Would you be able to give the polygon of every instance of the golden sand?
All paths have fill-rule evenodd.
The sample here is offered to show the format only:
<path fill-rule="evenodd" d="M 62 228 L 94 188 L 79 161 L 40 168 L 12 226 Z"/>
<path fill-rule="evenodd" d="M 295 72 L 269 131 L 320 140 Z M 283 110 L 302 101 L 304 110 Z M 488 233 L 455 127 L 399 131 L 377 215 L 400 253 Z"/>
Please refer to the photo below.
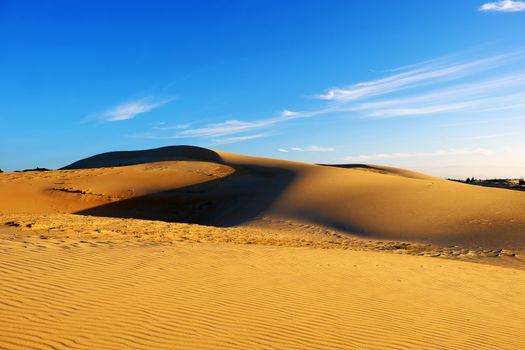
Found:
<path fill-rule="evenodd" d="M 525 348 L 525 193 L 465 185 L 406 170 L 376 166 L 329 167 L 241 156 L 188 147 L 101 155 L 75 163 L 66 170 L 0 174 L 0 349 L 520 349 Z"/>

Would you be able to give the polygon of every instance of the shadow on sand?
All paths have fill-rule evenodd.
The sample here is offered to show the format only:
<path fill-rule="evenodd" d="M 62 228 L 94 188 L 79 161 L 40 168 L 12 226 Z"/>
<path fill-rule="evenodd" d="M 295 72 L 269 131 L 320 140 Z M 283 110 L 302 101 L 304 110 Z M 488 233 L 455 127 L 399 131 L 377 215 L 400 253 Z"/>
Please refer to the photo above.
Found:
<path fill-rule="evenodd" d="M 143 151 L 131 151 L 106 153 L 81 160 L 62 169 L 69 169 L 92 168 L 147 163 L 151 162 L 183 160 L 188 161 L 208 161 L 230 166 L 236 169 L 234 173 L 226 177 L 195 185 L 155 193 L 111 203 L 80 211 L 74 214 L 108 217 L 131 218 L 175 222 L 194 223 L 225 227 L 237 225 L 255 218 L 269 209 L 295 177 L 294 172 L 286 169 L 248 164 L 238 164 L 226 162 L 215 152 L 207 149 L 189 146 L 175 146 Z"/>

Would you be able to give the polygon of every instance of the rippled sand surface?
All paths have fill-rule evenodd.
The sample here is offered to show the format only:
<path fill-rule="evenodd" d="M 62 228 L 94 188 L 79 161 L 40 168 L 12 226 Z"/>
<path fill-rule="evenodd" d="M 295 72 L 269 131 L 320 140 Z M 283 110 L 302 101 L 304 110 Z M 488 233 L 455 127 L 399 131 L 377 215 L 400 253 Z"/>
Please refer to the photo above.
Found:
<path fill-rule="evenodd" d="M 241 244 L 224 239 L 229 235 L 250 234 L 250 228 L 220 229 L 195 225 L 170 224 L 172 233 L 180 226 L 180 236 L 166 237 L 162 240 L 150 239 L 155 228 L 152 222 L 131 220 L 125 224 L 131 229 L 128 236 L 110 230 L 121 220 L 78 217 L 87 234 L 83 237 L 73 235 L 75 225 L 61 233 L 37 225 L 33 216 L 33 228 L 3 226 L 0 245 L 0 348 L 13 349 L 372 349 L 517 349 L 525 347 L 525 270 L 434 258 L 347 249 L 324 249 L 320 234 L 311 234 L 307 239 L 318 242 L 318 248 L 289 246 L 286 242 L 295 242 L 299 236 L 278 242 L 281 246 L 261 245 L 264 235 L 253 231 L 254 242 Z M 65 215 L 62 229 L 67 228 L 65 222 L 74 223 L 75 215 Z"/>

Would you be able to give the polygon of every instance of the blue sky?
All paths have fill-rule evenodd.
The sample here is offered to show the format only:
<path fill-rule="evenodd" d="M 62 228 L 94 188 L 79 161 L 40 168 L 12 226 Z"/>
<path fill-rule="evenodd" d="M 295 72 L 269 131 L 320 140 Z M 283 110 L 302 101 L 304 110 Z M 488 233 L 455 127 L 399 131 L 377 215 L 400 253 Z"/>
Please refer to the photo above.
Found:
<path fill-rule="evenodd" d="M 106 151 L 140 149 L 180 144 L 188 144 L 244 154 L 309 162 L 386 164 L 418 170 L 445 177 L 517 177 L 525 175 L 525 1 L 444 0 L 290 1 L 251 0 L 197 1 L 50 1 L 0 0 L 0 168 L 7 171 L 38 166 L 57 168 L 84 157 Z"/>

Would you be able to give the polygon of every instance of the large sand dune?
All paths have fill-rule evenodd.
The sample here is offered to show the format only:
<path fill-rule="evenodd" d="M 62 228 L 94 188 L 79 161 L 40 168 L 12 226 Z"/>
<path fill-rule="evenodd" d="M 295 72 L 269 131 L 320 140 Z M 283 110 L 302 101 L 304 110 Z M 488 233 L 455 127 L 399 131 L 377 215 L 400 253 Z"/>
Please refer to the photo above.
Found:
<path fill-rule="evenodd" d="M 9 213 L 31 212 L 36 213 L 63 212 L 91 215 L 187 222 L 221 226 L 229 226 L 242 224 L 265 225 L 266 221 L 256 220 L 265 217 L 313 223 L 372 239 L 390 239 L 493 248 L 525 248 L 525 193 L 465 185 L 397 168 L 366 165 L 351 165 L 332 167 L 243 156 L 186 146 L 177 146 L 144 151 L 115 152 L 98 155 L 74 163 L 59 171 L 0 174 L 0 212 Z"/>
<path fill-rule="evenodd" d="M 525 193 L 465 185 L 406 170 L 375 165 L 351 165 L 323 166 L 242 156 L 192 147 L 171 147 L 154 150 L 110 153 L 87 158 L 57 171 L 0 173 L 0 349 L 518 349 L 525 348 L 525 265 L 522 248 L 525 244 Z"/>

